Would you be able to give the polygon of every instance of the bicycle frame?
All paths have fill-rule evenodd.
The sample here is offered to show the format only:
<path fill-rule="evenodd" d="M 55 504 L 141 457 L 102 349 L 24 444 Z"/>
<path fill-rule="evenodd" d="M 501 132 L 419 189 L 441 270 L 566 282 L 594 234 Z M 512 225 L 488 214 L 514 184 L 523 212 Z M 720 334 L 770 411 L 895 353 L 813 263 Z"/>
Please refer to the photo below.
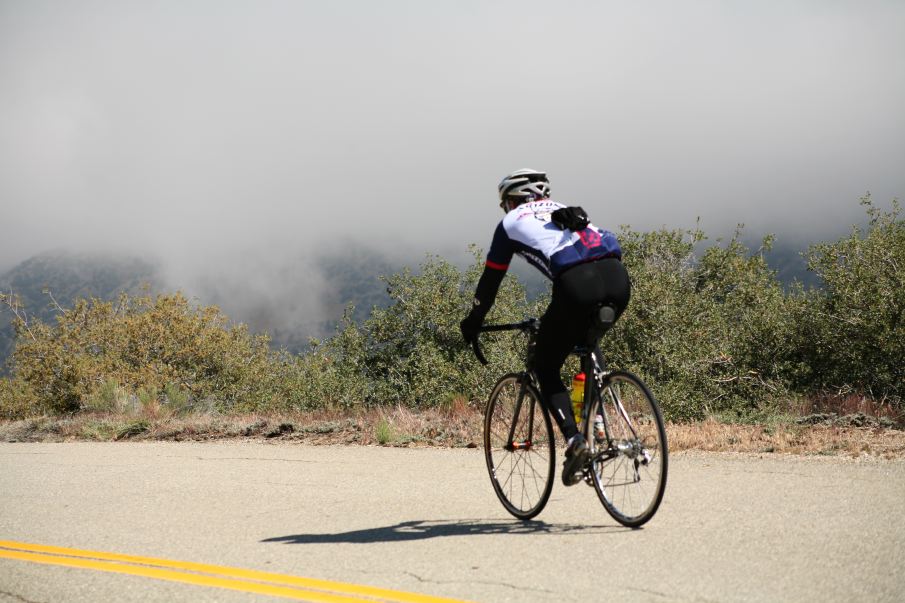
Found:
<path fill-rule="evenodd" d="M 596 342 L 592 345 L 576 347 L 573 353 L 579 357 L 581 370 L 585 374 L 592 377 L 586 380 L 581 418 L 581 425 L 586 425 L 590 418 L 590 414 L 595 398 L 600 397 L 602 402 L 603 391 L 608 393 L 614 409 L 624 418 L 634 438 L 638 438 L 637 430 L 618 396 L 608 387 L 607 378 L 610 373 L 602 368 L 602 359 Z M 505 448 L 508 451 L 530 449 L 532 441 L 515 442 L 515 431 L 521 411 L 525 392 L 530 382 L 536 386 L 536 378 L 530 366 L 530 360 L 526 360 L 526 367 L 520 378 L 520 387 L 513 419 Z M 539 321 L 534 318 L 518 323 L 488 325 L 481 328 L 482 332 L 521 330 L 529 335 L 529 348 L 539 328 Z M 618 448 L 609 447 L 595 454 L 594 460 L 609 459 L 620 454 Z M 607 414 L 605 411 L 602 415 L 607 442 L 612 443 L 614 439 Z M 473 347 L 475 354 L 481 363 L 487 365 L 487 360 L 483 355 L 477 341 L 473 341 Z M 528 434 L 533 433 L 534 417 L 534 408 L 532 404 L 528 420 Z"/>

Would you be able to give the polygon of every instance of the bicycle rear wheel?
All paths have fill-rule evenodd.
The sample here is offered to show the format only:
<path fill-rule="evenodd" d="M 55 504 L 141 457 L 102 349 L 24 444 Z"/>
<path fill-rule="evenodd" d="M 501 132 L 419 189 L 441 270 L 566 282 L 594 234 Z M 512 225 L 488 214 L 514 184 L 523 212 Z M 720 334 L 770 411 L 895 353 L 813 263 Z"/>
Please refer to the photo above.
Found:
<path fill-rule="evenodd" d="M 533 385 L 523 382 L 527 378 L 521 374 L 512 373 L 504 376 L 496 384 L 489 398 L 485 412 L 484 433 L 484 446 L 486 463 L 491 481 L 498 498 L 508 512 L 519 519 L 526 520 L 536 516 L 545 506 L 552 490 L 555 465 L 554 451 L 555 442 L 550 418 L 541 405 L 539 394 Z"/>
<path fill-rule="evenodd" d="M 607 376 L 587 422 L 586 435 L 591 451 L 590 478 L 606 511 L 618 522 L 629 527 L 638 527 L 651 519 L 661 503 L 667 481 L 668 453 L 664 423 L 657 403 L 644 383 L 630 372 L 616 371 Z M 596 414 L 604 417 L 606 428 L 602 434 L 595 426 Z"/>

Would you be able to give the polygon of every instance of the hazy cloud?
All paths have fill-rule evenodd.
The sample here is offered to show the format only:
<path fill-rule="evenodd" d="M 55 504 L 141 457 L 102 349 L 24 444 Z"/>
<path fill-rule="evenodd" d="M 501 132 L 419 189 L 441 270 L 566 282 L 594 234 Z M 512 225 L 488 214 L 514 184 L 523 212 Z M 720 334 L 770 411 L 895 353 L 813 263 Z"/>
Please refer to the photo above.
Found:
<path fill-rule="evenodd" d="M 522 166 L 549 170 L 555 198 L 583 205 L 601 225 L 690 226 L 700 214 L 706 231 L 721 231 L 743 221 L 753 229 L 813 238 L 845 228 L 861 215 L 856 199 L 869 189 L 881 204 L 905 191 L 905 10 L 903 2 L 561 2 L 199 2 L 51 2 L 7 0 L 0 5 L 0 268 L 51 247 L 148 253 L 160 258 L 176 283 L 215 282 L 264 291 L 269 281 L 293 284 L 275 305 L 308 297 L 321 284 L 310 264 L 318 254 L 332 254 L 355 242 L 417 261 L 424 250 L 461 252 L 468 241 L 486 245 L 498 216 L 494 186 L 505 173 Z"/>

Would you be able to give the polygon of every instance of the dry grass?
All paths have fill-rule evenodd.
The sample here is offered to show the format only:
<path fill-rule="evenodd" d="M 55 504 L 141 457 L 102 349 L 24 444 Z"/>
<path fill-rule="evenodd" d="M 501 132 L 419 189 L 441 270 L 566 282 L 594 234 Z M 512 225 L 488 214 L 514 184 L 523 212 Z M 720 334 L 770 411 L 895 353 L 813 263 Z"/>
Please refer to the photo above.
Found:
<path fill-rule="evenodd" d="M 775 453 L 859 456 L 864 455 L 886 458 L 905 458 L 905 431 L 894 429 L 874 427 L 848 427 L 828 425 L 802 425 L 795 423 L 783 423 L 767 425 L 727 424 L 710 419 L 705 421 L 685 424 L 670 424 L 667 429 L 670 451 L 693 450 L 731 452 Z"/>
<path fill-rule="evenodd" d="M 417 411 L 404 407 L 370 409 L 353 412 L 339 410 L 278 414 L 256 414 L 225 416 L 207 413 L 179 416 L 151 406 L 134 413 L 83 413 L 67 418 L 42 417 L 12 422 L 0 422 L 0 441 L 42 441 L 189 440 L 244 439 L 294 441 L 310 444 L 347 444 L 401 446 L 480 447 L 482 440 L 482 416 L 480 410 L 462 400 L 452 400 L 446 408 Z M 825 425 L 803 425 L 792 422 L 765 425 L 729 424 L 710 419 L 693 423 L 671 424 L 667 426 L 670 451 L 677 452 L 687 450 L 729 452 L 794 454 L 799 455 L 869 456 L 883 458 L 905 458 L 905 431 L 890 428 Z"/>
<path fill-rule="evenodd" d="M 857 414 L 880 418 L 886 418 L 896 422 L 902 423 L 905 418 L 892 402 L 886 399 L 879 399 L 856 393 L 843 389 L 838 391 L 826 391 L 805 396 L 790 405 L 788 411 L 792 414 L 798 416 L 805 416 L 816 413 L 823 414 L 834 414 L 840 416 L 847 416 Z"/>

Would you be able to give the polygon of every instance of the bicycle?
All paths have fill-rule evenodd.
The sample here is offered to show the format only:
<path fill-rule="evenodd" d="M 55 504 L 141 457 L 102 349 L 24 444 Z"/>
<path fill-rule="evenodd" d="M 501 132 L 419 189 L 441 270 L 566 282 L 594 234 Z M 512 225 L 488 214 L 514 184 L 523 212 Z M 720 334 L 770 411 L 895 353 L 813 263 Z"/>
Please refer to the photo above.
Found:
<path fill-rule="evenodd" d="M 597 307 L 591 331 L 585 344 L 576 347 L 573 353 L 578 355 L 582 372 L 587 376 L 579 427 L 589 446 L 589 459 L 583 469 L 583 481 L 594 487 L 605 510 L 621 525 L 639 527 L 651 519 L 659 507 L 665 490 L 668 465 L 668 452 L 664 423 L 657 402 L 642 380 L 628 371 L 606 369 L 597 343 L 613 324 L 616 314 L 611 306 Z M 509 513 L 521 520 L 531 519 L 543 510 L 552 491 L 555 469 L 555 439 L 550 416 L 542 402 L 537 378 L 533 370 L 533 353 L 540 324 L 538 319 L 532 318 L 519 323 L 486 325 L 479 330 L 485 332 L 520 330 L 528 337 L 524 371 L 504 374 L 494 386 L 487 403 L 484 419 L 484 450 L 488 471 L 497 497 Z M 473 342 L 473 351 L 482 364 L 487 364 L 477 338 Z"/>

